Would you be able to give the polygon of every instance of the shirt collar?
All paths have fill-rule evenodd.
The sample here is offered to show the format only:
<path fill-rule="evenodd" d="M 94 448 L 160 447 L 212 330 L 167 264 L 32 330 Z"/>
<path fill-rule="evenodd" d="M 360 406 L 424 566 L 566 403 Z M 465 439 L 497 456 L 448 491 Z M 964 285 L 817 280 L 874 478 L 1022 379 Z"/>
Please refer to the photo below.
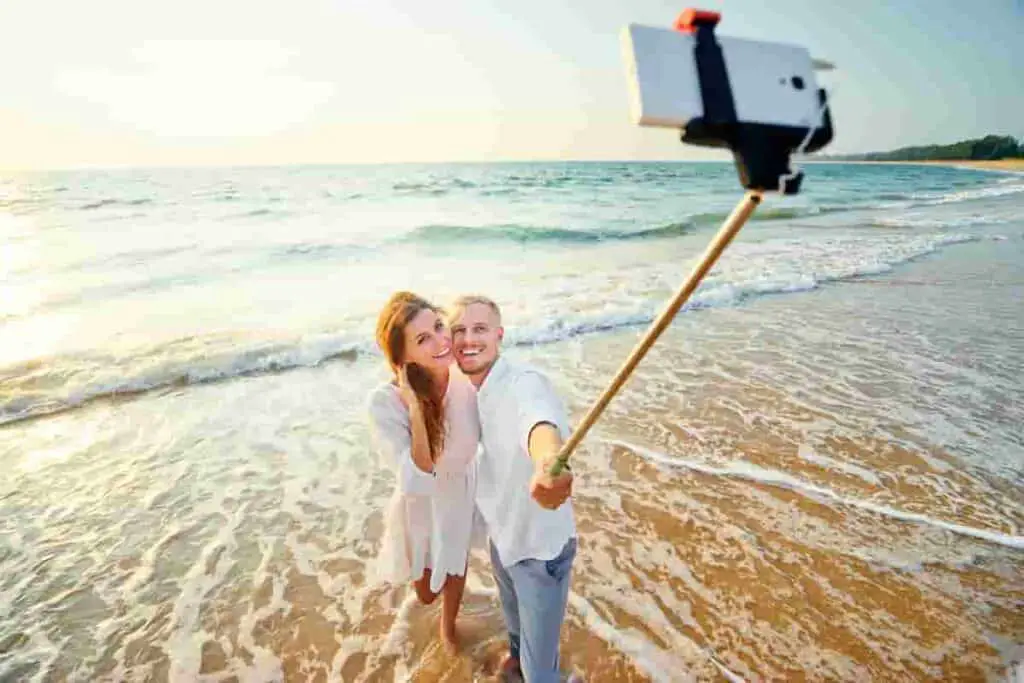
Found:
<path fill-rule="evenodd" d="M 489 393 L 490 387 L 499 385 L 502 381 L 503 376 L 508 372 L 508 364 L 503 355 L 499 354 L 483 382 L 478 390 L 478 396 Z"/>

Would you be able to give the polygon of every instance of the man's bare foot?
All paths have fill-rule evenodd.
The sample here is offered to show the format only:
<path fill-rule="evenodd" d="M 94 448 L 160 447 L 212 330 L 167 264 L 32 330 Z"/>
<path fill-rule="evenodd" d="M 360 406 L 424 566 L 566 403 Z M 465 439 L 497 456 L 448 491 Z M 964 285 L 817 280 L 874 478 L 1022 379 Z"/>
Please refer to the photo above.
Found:
<path fill-rule="evenodd" d="M 454 625 L 448 627 L 442 622 L 440 625 L 440 635 L 442 643 L 446 651 L 450 655 L 454 655 L 458 653 L 460 646 L 458 635 Z"/>
<path fill-rule="evenodd" d="M 499 673 L 509 679 L 515 680 L 521 678 L 522 674 L 519 660 L 510 654 L 506 654 L 499 666 Z"/>

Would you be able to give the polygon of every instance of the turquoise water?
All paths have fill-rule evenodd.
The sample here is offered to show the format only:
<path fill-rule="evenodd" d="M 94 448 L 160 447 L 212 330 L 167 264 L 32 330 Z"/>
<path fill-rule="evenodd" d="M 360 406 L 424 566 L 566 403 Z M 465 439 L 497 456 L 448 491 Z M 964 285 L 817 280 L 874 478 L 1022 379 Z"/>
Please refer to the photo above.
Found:
<path fill-rule="evenodd" d="M 196 678 L 262 680 L 316 670 L 326 678 L 401 678 L 432 661 L 406 605 L 373 587 L 367 564 L 389 480 L 366 453 L 361 399 L 383 372 L 371 335 L 377 309 L 394 289 L 412 289 L 442 304 L 459 293 L 484 292 L 502 303 L 511 351 L 536 359 L 556 377 L 577 417 L 613 372 L 637 332 L 654 317 L 741 195 L 730 165 L 694 163 L 517 164 L 88 171 L 0 176 L 0 464 L 0 680 Z M 676 328 L 686 353 L 648 363 L 659 373 L 614 405 L 600 442 L 650 463 L 676 465 L 711 478 L 783 488 L 847 512 L 849 524 L 818 527 L 814 552 L 844 553 L 900 568 L 985 562 L 1007 587 L 999 605 L 1019 603 L 1024 586 L 1012 578 L 1024 540 L 1023 404 L 1024 176 L 924 166 L 813 164 L 798 198 L 770 197 L 693 298 Z M 645 580 L 606 555 L 604 532 L 590 530 L 591 551 L 572 600 L 574 637 L 605 644 L 576 655 L 586 668 L 622 658 L 642 677 L 671 681 L 713 644 L 726 669 L 748 677 L 783 675 L 752 646 L 717 642 L 711 630 L 665 625 L 655 609 L 624 618 L 600 600 L 629 610 L 592 583 Z M 795 653 L 788 667 L 859 681 L 872 664 L 845 654 L 815 662 Z M 378 650 L 402 634 L 374 632 L 379 615 L 410 620 L 413 655 L 377 665 Z M 483 601 L 466 609 L 485 625 L 487 649 L 501 645 L 487 585 L 471 584 Z M 893 525 L 890 544 L 871 544 L 848 528 L 867 529 L 859 514 Z M 750 450 L 737 435 L 784 440 L 792 460 Z M 902 629 L 896 617 L 891 634 L 877 623 L 858 633 L 868 651 Z M 1019 657 L 1021 640 L 996 629 L 1002 666 Z M 596 478 L 616 460 L 596 446 L 581 468 Z M 801 649 L 780 625 L 773 641 L 779 661 Z M 662 438 L 680 428 L 699 449 L 675 451 Z M 626 479 L 608 482 L 649 499 L 659 491 Z M 911 661 L 927 661 L 937 650 L 904 643 Z M 914 454 L 914 466 L 879 455 L 897 447 Z M 645 526 L 636 532 L 654 548 L 666 540 Z M 724 599 L 708 608 L 718 614 L 744 614 Z M 792 420 L 768 435 L 756 432 L 766 420 Z M 612 500 L 583 489 L 580 506 Z M 758 497 L 749 501 L 770 519 L 776 508 Z M 928 678 L 924 665 L 903 675 Z M 697 410 L 709 395 L 721 406 Z M 978 671 L 999 670 L 981 658 Z"/>
<path fill-rule="evenodd" d="M 0 185 L 0 235 L 4 242 L 0 358 L 3 387 L 0 422 L 43 414 L 114 394 L 316 364 L 340 355 L 373 353 L 370 331 L 375 310 L 392 290 L 409 287 L 441 301 L 461 291 L 484 290 L 504 302 L 521 344 L 649 321 L 683 271 L 740 196 L 733 169 L 725 164 L 594 164 L 590 163 L 89 172 L 46 174 L 4 179 Z M 1024 192 L 1024 179 L 993 174 L 914 166 L 813 165 L 804 196 L 767 202 L 732 252 L 697 295 L 694 306 L 734 305 L 752 296 L 810 290 L 826 282 L 880 272 L 950 244 L 998 236 L 1014 219 Z"/>

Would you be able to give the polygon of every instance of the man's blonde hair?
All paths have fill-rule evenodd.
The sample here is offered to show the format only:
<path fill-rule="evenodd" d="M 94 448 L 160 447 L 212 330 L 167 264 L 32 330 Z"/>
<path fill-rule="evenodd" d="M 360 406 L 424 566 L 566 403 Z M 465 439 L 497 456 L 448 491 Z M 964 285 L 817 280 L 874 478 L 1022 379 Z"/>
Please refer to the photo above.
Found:
<path fill-rule="evenodd" d="M 468 306 L 475 304 L 481 304 L 490 308 L 497 317 L 499 325 L 501 324 L 501 312 L 497 303 L 486 296 L 472 294 L 461 296 L 454 300 L 451 305 L 447 307 L 447 316 L 450 321 L 462 314 Z"/>

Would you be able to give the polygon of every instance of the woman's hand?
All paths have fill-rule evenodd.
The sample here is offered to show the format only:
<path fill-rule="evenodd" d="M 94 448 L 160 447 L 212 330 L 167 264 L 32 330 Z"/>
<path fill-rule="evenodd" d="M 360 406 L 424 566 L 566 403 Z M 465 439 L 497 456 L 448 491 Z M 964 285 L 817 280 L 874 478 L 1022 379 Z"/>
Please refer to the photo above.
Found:
<path fill-rule="evenodd" d="M 406 408 L 410 409 L 418 405 L 417 397 L 409 382 L 408 371 L 408 364 L 403 364 L 398 370 L 397 376 L 399 395 Z"/>

